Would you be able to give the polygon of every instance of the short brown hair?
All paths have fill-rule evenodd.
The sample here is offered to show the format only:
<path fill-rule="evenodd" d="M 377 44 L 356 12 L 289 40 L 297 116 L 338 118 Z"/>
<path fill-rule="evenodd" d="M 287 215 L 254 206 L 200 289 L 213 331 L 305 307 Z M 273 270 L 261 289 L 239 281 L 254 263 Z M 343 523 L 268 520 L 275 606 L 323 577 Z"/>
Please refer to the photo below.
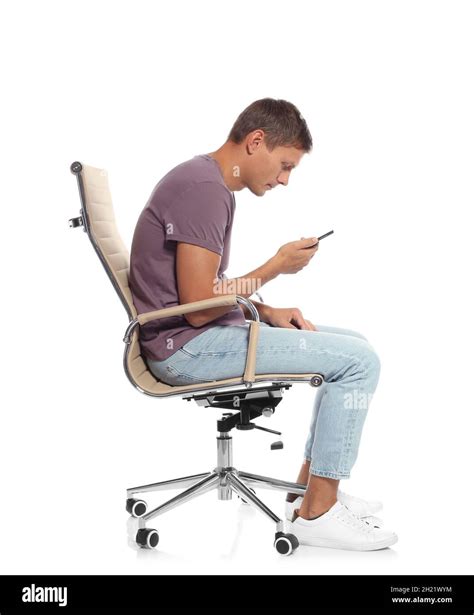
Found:
<path fill-rule="evenodd" d="M 258 129 L 263 130 L 265 134 L 264 141 L 267 147 L 271 151 L 278 146 L 293 146 L 308 153 L 312 148 L 312 138 L 306 123 L 296 106 L 289 102 L 281 99 L 264 98 L 253 102 L 241 112 L 228 135 L 228 139 L 238 144 L 251 132 Z"/>

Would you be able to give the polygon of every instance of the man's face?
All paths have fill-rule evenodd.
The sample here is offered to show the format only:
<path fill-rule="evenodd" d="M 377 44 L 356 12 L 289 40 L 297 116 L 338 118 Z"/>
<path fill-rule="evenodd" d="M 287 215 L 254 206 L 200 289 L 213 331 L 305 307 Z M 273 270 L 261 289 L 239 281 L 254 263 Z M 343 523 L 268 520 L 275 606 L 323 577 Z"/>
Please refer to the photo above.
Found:
<path fill-rule="evenodd" d="M 263 140 L 258 147 L 254 149 L 250 159 L 246 175 L 246 185 L 252 193 L 258 196 L 263 196 L 267 191 L 272 189 L 279 185 L 287 185 L 288 183 L 291 170 L 298 165 L 305 152 L 292 146 L 277 146 L 270 153 Z"/>

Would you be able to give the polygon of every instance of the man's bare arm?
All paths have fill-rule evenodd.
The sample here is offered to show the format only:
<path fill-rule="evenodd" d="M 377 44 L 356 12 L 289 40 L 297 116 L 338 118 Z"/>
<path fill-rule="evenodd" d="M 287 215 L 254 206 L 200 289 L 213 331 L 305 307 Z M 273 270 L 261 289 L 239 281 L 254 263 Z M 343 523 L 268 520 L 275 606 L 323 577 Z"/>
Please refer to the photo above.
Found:
<path fill-rule="evenodd" d="M 221 258 L 218 254 L 202 247 L 178 241 L 177 249 L 176 270 L 179 298 L 181 304 L 215 297 L 221 295 L 235 294 L 248 298 L 267 282 L 281 274 L 296 273 L 306 266 L 314 255 L 318 248 L 317 236 L 290 242 L 281 246 L 275 255 L 255 270 L 240 278 L 216 280 Z M 199 327 L 232 310 L 235 306 L 225 306 L 188 314 L 184 316 L 192 327 Z M 269 305 L 261 308 L 263 317 L 266 310 L 271 312 Z"/>
<path fill-rule="evenodd" d="M 221 259 L 220 255 L 202 247 L 182 242 L 177 243 L 176 270 L 179 298 L 181 304 L 210 298 L 221 295 L 234 294 L 247 298 L 267 282 L 277 277 L 280 272 L 277 259 L 273 257 L 253 271 L 239 278 L 229 279 L 225 278 L 216 285 L 217 275 Z M 196 312 L 183 315 L 192 327 L 200 327 L 232 310 L 236 306 L 224 306 Z"/>

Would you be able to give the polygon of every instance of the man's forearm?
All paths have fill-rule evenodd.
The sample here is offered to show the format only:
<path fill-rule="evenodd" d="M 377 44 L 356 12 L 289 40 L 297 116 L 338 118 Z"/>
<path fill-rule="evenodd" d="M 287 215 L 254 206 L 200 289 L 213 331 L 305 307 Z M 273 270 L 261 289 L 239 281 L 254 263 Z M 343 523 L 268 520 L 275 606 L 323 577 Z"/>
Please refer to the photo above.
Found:
<path fill-rule="evenodd" d="M 226 279 L 228 278 L 220 279 L 214 290 L 215 294 L 236 294 L 241 296 L 247 298 L 256 292 L 266 283 L 279 275 L 278 267 L 276 261 L 272 258 L 255 270 L 244 276 L 238 278 Z"/>

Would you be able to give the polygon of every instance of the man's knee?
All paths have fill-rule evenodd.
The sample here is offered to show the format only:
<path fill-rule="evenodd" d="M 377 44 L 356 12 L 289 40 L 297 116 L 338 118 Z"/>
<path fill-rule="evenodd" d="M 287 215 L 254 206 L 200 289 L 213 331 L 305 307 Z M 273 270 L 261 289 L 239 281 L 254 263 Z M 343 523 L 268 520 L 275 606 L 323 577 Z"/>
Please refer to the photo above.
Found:
<path fill-rule="evenodd" d="M 363 335 L 357 331 L 351 330 L 347 330 L 347 334 L 357 337 L 363 340 L 368 342 L 368 339 Z"/>
<path fill-rule="evenodd" d="M 379 356 L 372 348 L 368 348 L 364 354 L 364 361 L 366 365 L 368 370 L 371 374 L 378 381 L 381 369 L 381 361 Z"/>
<path fill-rule="evenodd" d="M 364 344 L 362 340 L 359 342 L 354 342 L 354 347 L 352 348 L 353 356 L 353 363 L 358 372 L 362 372 L 378 379 L 381 367 L 381 361 L 379 356 L 370 344 Z"/>

